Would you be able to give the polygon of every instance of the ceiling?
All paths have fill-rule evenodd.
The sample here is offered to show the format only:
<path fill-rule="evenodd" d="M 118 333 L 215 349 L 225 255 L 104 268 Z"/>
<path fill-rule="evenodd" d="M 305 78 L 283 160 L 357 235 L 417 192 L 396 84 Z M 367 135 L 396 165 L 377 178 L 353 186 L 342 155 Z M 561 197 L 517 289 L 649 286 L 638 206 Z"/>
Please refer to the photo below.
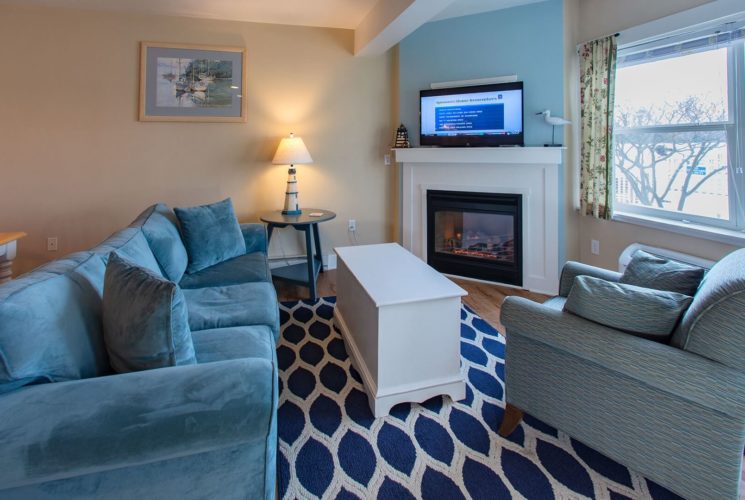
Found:
<path fill-rule="evenodd" d="M 355 29 L 379 0 L 0 0 L 0 4 L 14 4 L 52 6 L 92 10 L 109 10 L 241 21 Z M 452 4 L 433 18 L 437 20 L 496 10 L 523 4 L 533 3 L 542 0 L 455 0 Z"/>

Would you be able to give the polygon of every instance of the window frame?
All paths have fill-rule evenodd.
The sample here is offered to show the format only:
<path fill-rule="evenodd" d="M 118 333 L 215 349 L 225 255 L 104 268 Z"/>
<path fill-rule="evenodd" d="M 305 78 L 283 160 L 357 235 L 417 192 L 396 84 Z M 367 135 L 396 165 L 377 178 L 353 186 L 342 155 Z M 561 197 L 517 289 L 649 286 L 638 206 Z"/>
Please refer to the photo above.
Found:
<path fill-rule="evenodd" d="M 727 46 L 727 67 L 728 121 L 695 124 L 665 125 L 657 125 L 642 127 L 613 128 L 613 150 L 615 151 L 616 137 L 625 133 L 674 133 L 704 131 L 723 131 L 727 142 L 728 160 L 728 189 L 729 219 L 722 219 L 700 215 L 682 213 L 672 210 L 621 203 L 617 200 L 615 182 L 613 187 L 614 217 L 629 222 L 637 216 L 659 220 L 668 220 L 677 226 L 690 224 L 738 232 L 745 231 L 745 178 L 743 160 L 745 160 L 745 43 L 742 39 Z M 614 159 L 613 168 L 615 178 L 616 168 Z M 665 59 L 684 56 L 680 54 Z M 738 74 L 743 81 L 738 83 Z M 618 52 L 624 51 L 622 46 Z M 741 103 L 738 109 L 737 103 Z"/>

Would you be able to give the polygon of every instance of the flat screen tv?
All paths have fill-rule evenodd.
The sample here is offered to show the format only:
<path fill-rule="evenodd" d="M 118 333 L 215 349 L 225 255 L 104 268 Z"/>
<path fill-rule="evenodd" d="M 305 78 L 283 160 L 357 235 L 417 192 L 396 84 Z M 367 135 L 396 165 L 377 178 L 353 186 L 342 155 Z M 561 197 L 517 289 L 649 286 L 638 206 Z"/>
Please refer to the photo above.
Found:
<path fill-rule="evenodd" d="M 425 90 L 420 91 L 420 145 L 425 146 L 467 147 L 472 146 L 490 147 L 501 146 L 524 146 L 523 115 L 523 82 L 502 83 L 465 87 Z"/>

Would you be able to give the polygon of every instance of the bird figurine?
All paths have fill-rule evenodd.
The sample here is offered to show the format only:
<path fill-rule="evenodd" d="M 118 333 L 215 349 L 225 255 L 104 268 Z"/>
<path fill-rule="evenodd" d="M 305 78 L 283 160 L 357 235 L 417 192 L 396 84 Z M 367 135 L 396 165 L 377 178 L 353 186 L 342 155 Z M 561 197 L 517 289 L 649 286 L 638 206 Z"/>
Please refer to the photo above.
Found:
<path fill-rule="evenodd" d="M 555 126 L 564 126 L 570 124 L 571 122 L 561 117 L 551 116 L 551 112 L 548 108 L 546 110 L 536 113 L 536 115 L 543 115 L 544 119 L 546 123 L 552 126 L 552 139 L 551 144 L 546 144 L 543 146 L 550 147 L 560 147 L 563 145 L 555 143 Z"/>

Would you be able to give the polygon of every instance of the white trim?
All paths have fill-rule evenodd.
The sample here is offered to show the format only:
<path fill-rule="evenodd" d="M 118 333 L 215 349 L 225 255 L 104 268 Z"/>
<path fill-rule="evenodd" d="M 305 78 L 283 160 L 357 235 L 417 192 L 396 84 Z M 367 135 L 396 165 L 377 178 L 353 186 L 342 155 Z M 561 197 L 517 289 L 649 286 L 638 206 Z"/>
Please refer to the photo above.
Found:
<path fill-rule="evenodd" d="M 612 218 L 613 221 L 622 222 L 675 233 L 737 246 L 745 246 L 745 232 L 706 225 L 694 223 L 685 223 L 662 218 L 636 214 L 616 212 Z"/>
<path fill-rule="evenodd" d="M 519 79 L 517 74 L 512 74 L 510 75 L 504 75 L 493 77 L 474 79 L 430 83 L 430 89 L 440 89 L 482 85 L 515 82 Z"/>
<path fill-rule="evenodd" d="M 689 30 L 693 27 L 700 26 L 705 29 L 707 23 L 722 22 L 728 17 L 744 12 L 742 0 L 717 0 L 712 2 L 624 30 L 619 34 L 618 45 L 620 50 L 626 45 L 639 43 L 657 38 L 665 34 L 669 35 L 681 30 Z"/>

